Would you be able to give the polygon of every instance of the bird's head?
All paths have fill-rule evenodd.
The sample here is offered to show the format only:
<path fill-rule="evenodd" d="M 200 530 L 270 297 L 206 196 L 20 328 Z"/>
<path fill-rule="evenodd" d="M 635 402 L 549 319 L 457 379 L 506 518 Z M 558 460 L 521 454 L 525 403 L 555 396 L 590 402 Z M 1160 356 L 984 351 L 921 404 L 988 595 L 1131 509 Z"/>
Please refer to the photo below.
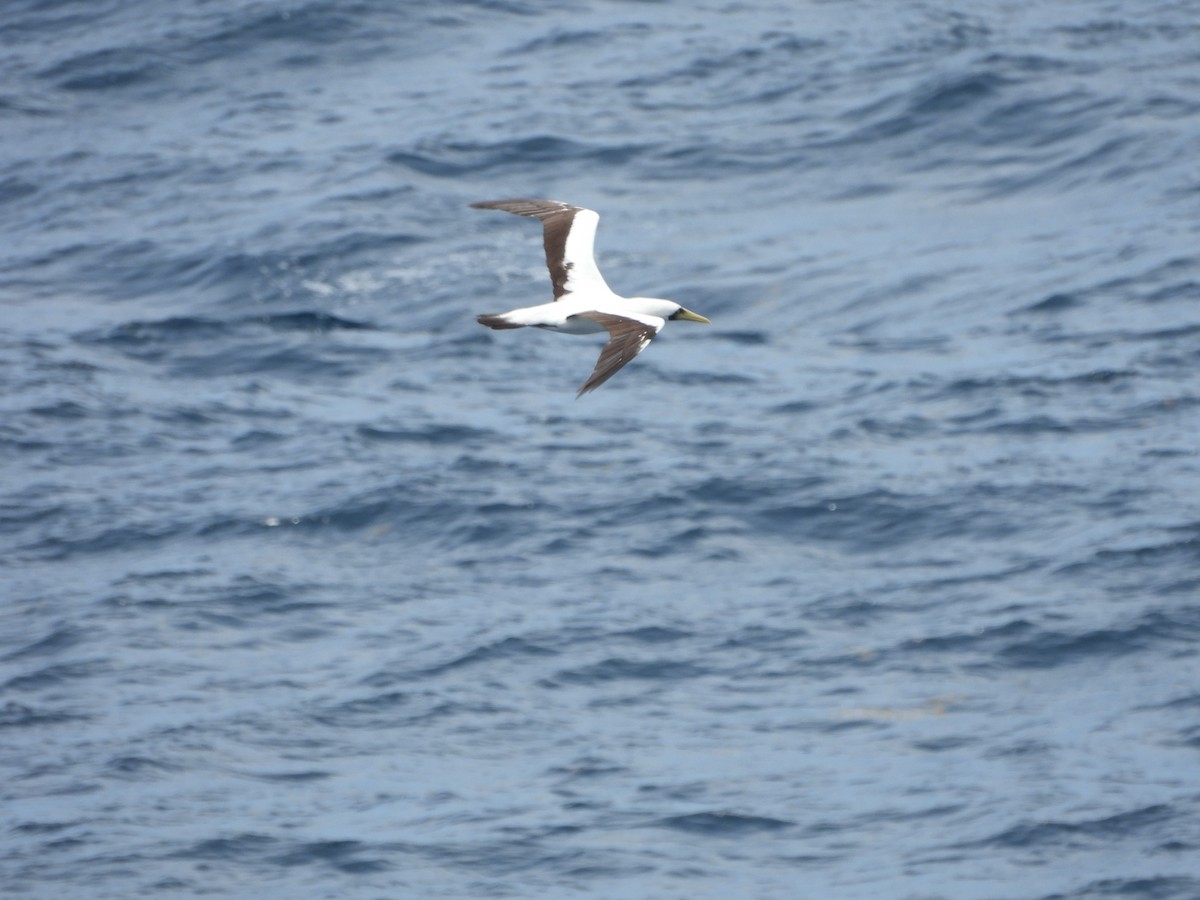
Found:
<path fill-rule="evenodd" d="M 710 323 L 709 319 L 685 308 L 680 304 L 672 300 L 648 297 L 631 297 L 624 300 L 630 310 L 646 315 L 668 320 L 685 320 L 706 323 Z"/>
<path fill-rule="evenodd" d="M 710 319 L 689 310 L 678 304 L 678 308 L 667 317 L 671 320 L 682 320 L 693 321 L 701 323 L 710 324 Z"/>

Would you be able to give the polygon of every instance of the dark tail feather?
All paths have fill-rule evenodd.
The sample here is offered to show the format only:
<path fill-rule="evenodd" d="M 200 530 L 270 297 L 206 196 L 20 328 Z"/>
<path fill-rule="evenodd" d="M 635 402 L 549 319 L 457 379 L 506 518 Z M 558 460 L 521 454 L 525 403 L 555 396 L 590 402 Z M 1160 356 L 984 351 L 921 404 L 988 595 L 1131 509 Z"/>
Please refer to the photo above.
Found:
<path fill-rule="evenodd" d="M 500 314 L 482 314 L 477 317 L 477 321 L 483 325 L 493 329 L 511 329 L 524 327 L 523 325 L 512 323 L 508 321 Z"/>

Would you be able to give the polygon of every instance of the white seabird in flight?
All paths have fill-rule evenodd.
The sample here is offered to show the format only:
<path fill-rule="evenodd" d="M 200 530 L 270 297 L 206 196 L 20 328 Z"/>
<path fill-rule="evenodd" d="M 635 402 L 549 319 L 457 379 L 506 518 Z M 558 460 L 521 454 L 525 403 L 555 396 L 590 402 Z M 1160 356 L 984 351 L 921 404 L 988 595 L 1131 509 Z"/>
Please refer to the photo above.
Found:
<path fill-rule="evenodd" d="M 619 296 L 610 289 L 599 272 L 593 256 L 593 244 L 599 217 L 595 211 L 557 201 L 533 199 L 511 199 L 472 203 L 473 208 L 496 209 L 541 220 L 547 264 L 553 287 L 554 301 L 537 306 L 516 309 L 503 313 L 479 315 L 476 321 L 492 329 L 508 329 L 530 326 L 572 334 L 582 334 L 608 331 L 609 338 L 590 377 L 580 386 L 577 396 L 597 388 L 646 347 L 670 319 L 709 323 L 709 319 L 685 309 L 677 302 L 656 298 Z"/>

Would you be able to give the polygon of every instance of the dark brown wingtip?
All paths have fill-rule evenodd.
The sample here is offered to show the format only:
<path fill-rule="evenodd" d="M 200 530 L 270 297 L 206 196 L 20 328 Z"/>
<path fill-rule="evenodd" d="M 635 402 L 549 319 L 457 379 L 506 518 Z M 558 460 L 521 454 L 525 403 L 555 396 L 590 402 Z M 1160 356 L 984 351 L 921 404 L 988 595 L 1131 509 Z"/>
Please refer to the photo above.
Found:
<path fill-rule="evenodd" d="M 481 314 L 477 316 L 477 323 L 496 330 L 511 329 L 525 327 L 522 325 L 510 322 L 499 314 Z"/>
<path fill-rule="evenodd" d="M 549 217 L 565 214 L 572 216 L 582 208 L 561 201 L 532 198 L 511 198 L 499 200 L 479 201 L 469 204 L 471 208 L 500 210 L 517 215 L 538 218 L 544 220 Z"/>
<path fill-rule="evenodd" d="M 470 208 L 481 209 L 495 209 L 507 211 L 506 207 L 514 205 L 533 204 L 546 203 L 551 202 L 529 198 L 509 198 L 509 199 L 478 201 L 469 204 Z"/>
<path fill-rule="evenodd" d="M 561 201 L 527 198 L 480 201 L 469 204 L 472 208 L 504 211 L 516 215 L 535 218 L 543 222 L 543 239 L 547 265 L 552 283 L 554 299 L 558 300 L 567 292 L 566 283 L 569 278 L 570 265 L 565 261 L 566 243 L 576 214 L 584 209 Z"/>
<path fill-rule="evenodd" d="M 594 320 L 608 331 L 610 338 L 602 350 L 592 373 L 576 393 L 578 397 L 599 387 L 644 349 L 657 334 L 657 329 L 637 320 L 592 310 L 576 314 Z"/>

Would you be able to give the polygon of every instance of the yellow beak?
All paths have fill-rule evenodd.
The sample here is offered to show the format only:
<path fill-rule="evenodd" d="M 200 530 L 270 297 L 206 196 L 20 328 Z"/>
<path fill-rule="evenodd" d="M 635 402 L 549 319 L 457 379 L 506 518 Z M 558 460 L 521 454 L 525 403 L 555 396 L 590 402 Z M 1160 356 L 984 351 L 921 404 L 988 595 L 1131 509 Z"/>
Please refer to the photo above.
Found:
<path fill-rule="evenodd" d="M 703 316 L 690 311 L 684 308 L 681 308 L 671 317 L 675 319 L 693 321 L 707 324 L 711 324 L 710 320 Z"/>

